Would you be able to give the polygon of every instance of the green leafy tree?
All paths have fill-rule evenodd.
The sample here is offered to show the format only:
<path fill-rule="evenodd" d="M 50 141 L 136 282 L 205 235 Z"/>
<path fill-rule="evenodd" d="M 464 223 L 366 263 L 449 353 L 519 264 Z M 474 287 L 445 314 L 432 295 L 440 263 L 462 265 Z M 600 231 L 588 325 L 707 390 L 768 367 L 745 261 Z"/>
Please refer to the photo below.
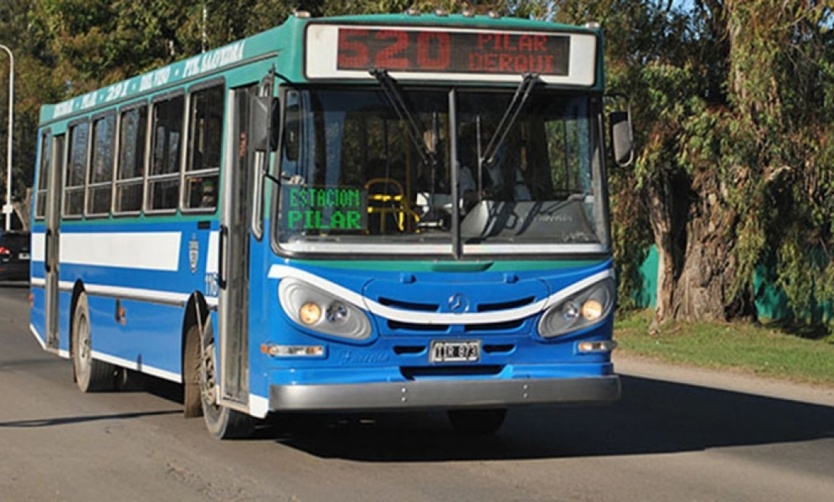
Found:
<path fill-rule="evenodd" d="M 827 281 L 830 259 L 820 260 L 816 254 L 831 246 L 831 232 L 819 224 L 832 218 L 831 208 L 824 205 L 831 191 L 816 185 L 816 193 L 808 191 L 809 180 L 822 179 L 832 170 L 831 160 L 815 153 L 830 139 L 830 101 L 826 104 L 826 86 L 830 86 L 832 73 L 822 64 L 832 42 L 826 27 L 831 25 L 831 9 L 819 3 L 798 0 L 782 2 L 727 0 L 723 2 L 702 2 L 696 12 L 708 28 L 699 33 L 723 60 L 713 62 L 705 76 L 714 81 L 691 100 L 691 109 L 680 119 L 681 130 L 669 148 L 689 180 L 685 219 L 677 228 L 683 230 L 676 251 L 684 250 L 673 263 L 674 285 L 659 297 L 658 319 L 724 319 L 755 316 L 754 275 L 758 266 L 769 263 L 797 311 L 807 311 L 812 298 L 824 299 L 826 294 L 821 284 Z M 649 180 L 657 179 L 659 163 L 649 164 L 646 150 L 643 156 Z M 725 96 L 708 94 L 711 89 L 724 89 Z"/>
<path fill-rule="evenodd" d="M 735 123 L 731 130 L 733 142 L 724 152 L 723 173 L 738 184 L 737 196 L 727 201 L 741 217 L 738 259 L 742 272 L 739 281 L 751 282 L 752 268 L 765 261 L 774 268 L 778 284 L 783 288 L 799 317 L 808 322 L 820 322 L 822 318 L 814 312 L 817 302 L 833 300 L 834 267 L 832 260 L 834 206 L 831 202 L 832 191 L 834 123 L 831 119 L 834 109 L 834 74 L 831 63 L 834 52 L 834 12 L 830 3 L 807 0 L 794 0 L 774 4 L 760 0 L 749 2 L 725 1 L 723 12 L 730 46 L 728 84 Z M 734 284 L 734 290 L 744 289 L 745 284 Z"/>
<path fill-rule="evenodd" d="M 633 172 L 614 172 L 615 231 L 622 278 L 642 257 L 630 250 L 643 244 L 647 222 L 660 257 L 656 319 L 724 319 L 755 316 L 754 274 L 758 266 L 769 265 L 798 312 L 832 297 L 831 234 L 831 92 L 832 10 L 827 4 L 810 1 L 702 1 L 690 12 L 677 11 L 670 2 L 619 2 L 615 0 L 595 3 L 560 1 L 556 18 L 577 22 L 591 18 L 600 19 L 607 34 L 610 85 L 626 90 L 634 98 L 639 155 Z"/>
<path fill-rule="evenodd" d="M 50 58 L 48 49 L 37 29 L 29 24 L 31 3 L 27 0 L 6 2 L 0 6 L 0 40 L 14 53 L 15 63 L 15 82 L 13 140 L 13 160 L 12 187 L 13 199 L 23 201 L 26 196 L 26 189 L 32 185 L 35 157 L 35 144 L 41 103 L 55 100 L 61 93 L 50 84 L 54 60 Z M 0 184 L 5 188 L 6 184 L 7 134 L 9 61 L 7 54 L 3 51 L 0 55 L 0 126 L 0 137 L 5 138 L 0 144 L 0 156 L 3 160 L 0 170 Z"/>

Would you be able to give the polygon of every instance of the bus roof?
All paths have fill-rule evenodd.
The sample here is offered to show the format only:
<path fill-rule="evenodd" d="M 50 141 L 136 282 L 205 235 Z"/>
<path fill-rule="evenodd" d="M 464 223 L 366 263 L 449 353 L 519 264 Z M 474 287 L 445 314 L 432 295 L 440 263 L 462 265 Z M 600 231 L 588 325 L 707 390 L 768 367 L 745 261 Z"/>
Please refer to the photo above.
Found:
<path fill-rule="evenodd" d="M 503 82 L 518 84 L 523 70 L 549 69 L 554 59 L 570 57 L 562 66 L 581 67 L 581 78 L 566 74 L 545 79 L 545 83 L 603 90 L 601 33 L 598 25 L 575 26 L 525 19 L 505 17 L 424 14 L 418 15 L 403 13 L 312 18 L 291 15 L 283 24 L 252 36 L 55 104 L 42 105 L 40 124 L 91 112 L 98 108 L 133 99 L 202 78 L 206 78 L 248 62 L 275 58 L 276 71 L 286 81 L 301 83 L 316 80 L 356 81 L 360 79 L 373 80 L 368 70 L 341 66 L 347 50 L 345 41 L 364 43 L 360 38 L 364 32 L 378 41 L 367 46 L 379 58 L 384 53 L 400 55 L 399 61 L 424 59 L 430 63 L 428 67 L 405 68 L 401 65 L 387 68 L 395 78 L 403 79 L 490 83 Z M 449 71 L 437 70 L 438 39 L 449 40 L 453 48 L 445 50 L 453 55 L 476 43 L 474 37 L 499 31 L 503 39 L 496 38 L 487 50 L 489 59 L 478 59 L 480 70 L 461 70 L 462 61 L 452 62 Z M 527 62 L 515 52 L 526 47 L 542 48 L 542 41 L 533 40 L 535 36 L 550 37 L 562 47 Z M 395 45 L 398 36 L 405 37 L 410 45 Z M 470 50 L 464 57 L 481 58 Z M 418 44 L 425 40 L 423 50 Z"/>

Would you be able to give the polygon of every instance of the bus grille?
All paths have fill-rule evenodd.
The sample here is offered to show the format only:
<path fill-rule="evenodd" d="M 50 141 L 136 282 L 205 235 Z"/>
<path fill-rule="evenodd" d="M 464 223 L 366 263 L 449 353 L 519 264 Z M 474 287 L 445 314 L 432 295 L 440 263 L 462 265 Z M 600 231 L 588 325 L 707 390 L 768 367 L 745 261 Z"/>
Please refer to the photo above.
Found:
<path fill-rule="evenodd" d="M 408 332 L 419 333 L 447 333 L 450 329 L 450 325 L 442 324 L 431 324 L 411 323 L 389 320 L 386 325 L 391 332 L 400 333 Z M 525 322 L 524 318 L 518 320 L 481 324 L 468 324 L 463 327 L 463 331 L 467 333 L 513 332 L 521 328 Z"/>
<path fill-rule="evenodd" d="M 439 304 L 433 303 L 425 303 L 407 302 L 402 300 L 384 297 L 380 297 L 378 301 L 380 304 L 398 309 L 422 312 L 439 312 Z"/>
<path fill-rule="evenodd" d="M 452 298 L 458 294 L 456 288 L 447 287 L 444 292 L 439 286 L 435 289 L 425 288 L 420 290 L 420 294 L 396 295 L 389 291 L 370 296 L 381 305 L 399 311 L 395 319 L 379 318 L 382 335 L 463 335 L 467 334 L 476 336 L 498 334 L 508 334 L 517 335 L 532 330 L 533 316 L 510 319 L 502 319 L 502 312 L 510 313 L 535 304 L 542 296 L 538 294 L 531 294 L 530 287 L 499 298 L 485 286 L 482 288 L 462 288 L 466 293 L 466 313 L 475 314 L 488 314 L 492 319 L 482 319 L 490 322 L 468 323 L 462 320 L 456 323 L 455 316 L 447 316 L 453 306 Z M 434 320 L 432 314 L 438 314 L 438 318 Z M 411 318 L 410 313 L 419 314 Z"/>

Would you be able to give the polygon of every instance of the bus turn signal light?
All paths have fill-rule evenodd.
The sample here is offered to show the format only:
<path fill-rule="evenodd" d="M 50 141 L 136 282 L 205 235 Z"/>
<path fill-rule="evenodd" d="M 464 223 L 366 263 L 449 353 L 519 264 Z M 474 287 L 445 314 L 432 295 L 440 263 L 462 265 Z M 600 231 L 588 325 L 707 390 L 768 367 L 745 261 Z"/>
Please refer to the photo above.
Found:
<path fill-rule="evenodd" d="M 607 341 L 589 341 L 579 342 L 577 345 L 577 349 L 579 353 L 600 353 L 611 352 L 616 348 L 617 344 L 614 340 L 609 340 Z"/>
<path fill-rule="evenodd" d="M 317 345 L 308 346 L 306 345 L 288 345 L 266 344 L 267 343 L 261 345 L 261 352 L 272 357 L 320 357 L 324 356 L 325 350 L 323 346 Z"/>

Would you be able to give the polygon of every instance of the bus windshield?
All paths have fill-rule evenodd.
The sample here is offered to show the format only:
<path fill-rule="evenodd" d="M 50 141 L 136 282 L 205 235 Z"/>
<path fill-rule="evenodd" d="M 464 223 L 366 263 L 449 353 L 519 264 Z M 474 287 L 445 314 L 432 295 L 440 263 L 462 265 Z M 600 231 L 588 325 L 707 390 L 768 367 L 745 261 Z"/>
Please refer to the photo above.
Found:
<path fill-rule="evenodd" d="M 508 112 L 517 97 L 513 90 L 440 90 L 408 89 L 395 96 L 383 88 L 355 89 L 295 89 L 287 92 L 280 164 L 280 200 L 275 226 L 279 245 L 287 251 L 300 253 L 440 255 L 453 253 L 453 242 L 460 242 L 464 255 L 607 252 L 608 226 L 604 196 L 599 98 L 594 96 L 533 90 L 517 114 Z"/>

